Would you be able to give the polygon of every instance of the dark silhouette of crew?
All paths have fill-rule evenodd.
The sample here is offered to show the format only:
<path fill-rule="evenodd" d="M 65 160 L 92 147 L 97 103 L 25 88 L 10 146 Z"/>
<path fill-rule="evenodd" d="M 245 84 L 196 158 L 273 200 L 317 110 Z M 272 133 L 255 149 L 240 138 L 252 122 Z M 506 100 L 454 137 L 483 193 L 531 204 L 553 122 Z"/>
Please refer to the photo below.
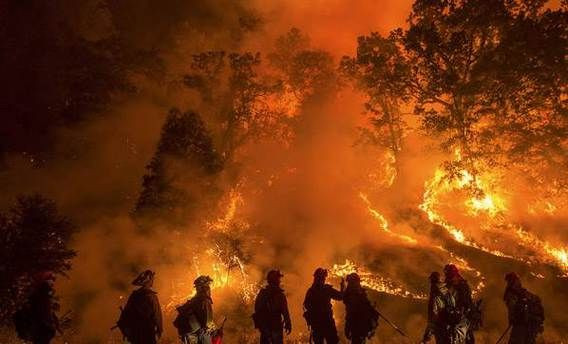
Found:
<path fill-rule="evenodd" d="M 345 334 L 352 344 L 361 344 L 365 343 L 367 339 L 372 337 L 377 326 L 379 314 L 370 302 L 364 289 L 361 285 L 361 281 L 359 275 L 354 272 L 346 276 L 347 286 L 343 295 L 343 301 L 346 307 L 345 328 Z"/>
<path fill-rule="evenodd" d="M 314 273 L 314 280 L 312 286 L 307 290 L 303 304 L 305 309 L 304 316 L 311 333 L 314 344 L 323 344 L 324 342 L 328 344 L 337 344 L 339 340 L 333 315 L 331 300 L 343 300 L 343 280 L 341 290 L 336 290 L 329 284 L 325 284 L 329 272 L 323 268 L 317 268 Z"/>
<path fill-rule="evenodd" d="M 449 264 L 444 267 L 445 283 L 448 293 L 448 301 L 446 304 L 446 324 L 448 331 L 450 344 L 468 344 L 474 342 L 473 333 L 470 328 L 471 323 L 469 317 L 474 307 L 470 288 L 466 280 L 461 276 L 457 267 L 453 264 Z"/>
<path fill-rule="evenodd" d="M 437 344 L 449 344 L 449 334 L 446 327 L 447 321 L 446 306 L 448 302 L 448 292 L 445 285 L 441 280 L 441 275 L 437 272 L 432 272 L 429 278 L 430 282 L 430 292 L 428 304 L 428 323 L 423 338 L 423 343 L 427 343 L 434 337 Z"/>
<path fill-rule="evenodd" d="M 292 327 L 286 297 L 283 290 L 280 285 L 283 276 L 279 270 L 272 270 L 268 272 L 266 279 L 267 281 L 267 286 L 261 289 L 258 294 L 255 301 L 255 312 L 253 315 L 254 325 L 260 332 L 260 344 L 283 344 L 283 330 L 290 334 Z"/>
<path fill-rule="evenodd" d="M 210 286 L 213 281 L 209 276 L 199 276 L 194 282 L 194 286 L 196 290 L 196 294 L 189 300 L 185 303 L 177 308 L 178 316 L 174 322 L 174 326 L 177 328 L 183 343 L 210 344 L 214 336 L 218 334 L 213 319 L 213 302 L 211 296 L 211 288 Z"/>
<path fill-rule="evenodd" d="M 61 332 L 59 325 L 59 320 L 56 313 L 59 309 L 59 305 L 56 299 L 53 284 L 55 280 L 55 276 L 50 271 L 44 271 L 34 275 L 31 292 L 24 306 L 14 314 L 14 323 L 19 337 L 24 340 L 30 341 L 34 344 L 49 344 L 56 334 L 56 332 Z"/>
<path fill-rule="evenodd" d="M 132 344 L 156 344 L 163 331 L 162 322 L 162 313 L 156 291 L 152 290 L 155 274 L 152 270 L 146 270 L 138 275 L 131 284 L 140 287 L 131 293 L 116 325 L 121 331 L 124 337 Z"/>
<path fill-rule="evenodd" d="M 535 344 L 537 335 L 543 332 L 544 314 L 544 310 L 540 298 L 536 295 L 526 290 L 522 285 L 519 277 L 516 273 L 512 272 L 505 275 L 506 285 L 506 289 L 504 295 L 504 301 L 507 307 L 509 322 L 511 329 L 509 344 Z"/>

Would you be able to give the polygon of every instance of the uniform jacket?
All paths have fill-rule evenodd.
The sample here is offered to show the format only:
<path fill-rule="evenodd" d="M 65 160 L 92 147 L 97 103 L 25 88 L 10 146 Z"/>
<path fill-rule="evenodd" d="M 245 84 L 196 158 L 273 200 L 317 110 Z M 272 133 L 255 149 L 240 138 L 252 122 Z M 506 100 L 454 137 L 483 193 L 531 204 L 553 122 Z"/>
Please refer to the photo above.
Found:
<path fill-rule="evenodd" d="M 343 301 L 346 308 L 346 316 L 345 327 L 346 331 L 354 336 L 367 336 L 370 331 L 374 330 L 372 327 L 371 320 L 373 316 L 374 309 L 367 296 L 365 290 L 361 287 L 350 287 L 348 286 L 343 296 Z"/>
<path fill-rule="evenodd" d="M 261 330 L 282 331 L 284 323 L 287 327 L 291 327 L 291 322 L 286 297 L 283 290 L 280 287 L 272 285 L 268 285 L 259 292 L 255 301 L 255 312 L 259 319 L 261 319 Z"/>
<path fill-rule="evenodd" d="M 446 304 L 448 301 L 448 291 L 441 282 L 437 285 L 432 287 L 430 294 L 428 305 L 428 323 L 425 331 L 424 338 L 430 338 L 431 336 L 435 336 L 437 344 L 443 343 L 447 343 L 446 318 Z"/>
<path fill-rule="evenodd" d="M 130 323 L 134 324 L 133 328 L 130 329 L 134 344 L 143 343 L 155 343 L 156 334 L 160 334 L 163 332 L 162 321 L 162 315 L 160 306 L 156 292 L 149 288 L 141 287 L 131 293 L 127 302 L 124 312 L 128 313 L 128 317 L 132 319 Z"/>
<path fill-rule="evenodd" d="M 308 321 L 317 323 L 326 321 L 333 320 L 333 314 L 331 300 L 343 300 L 343 293 L 335 289 L 330 284 L 313 284 L 307 291 L 305 297 L 304 304 Z"/>

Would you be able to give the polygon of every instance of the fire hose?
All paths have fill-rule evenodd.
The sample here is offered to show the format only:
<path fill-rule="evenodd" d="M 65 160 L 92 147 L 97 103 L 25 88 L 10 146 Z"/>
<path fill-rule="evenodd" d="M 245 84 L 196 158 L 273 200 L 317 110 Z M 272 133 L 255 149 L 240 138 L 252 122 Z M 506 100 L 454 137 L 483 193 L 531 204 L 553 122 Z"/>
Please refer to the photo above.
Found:
<path fill-rule="evenodd" d="M 511 329 L 512 325 L 509 325 L 505 331 L 501 336 L 496 343 L 497 344 L 499 344 L 509 331 Z"/>
<path fill-rule="evenodd" d="M 410 337 L 396 325 L 387 318 L 384 315 L 377 311 L 378 314 L 380 318 L 381 318 L 389 325 L 398 333 L 402 336 L 406 338 L 411 342 L 416 342 L 415 340 Z"/>
<path fill-rule="evenodd" d="M 379 316 L 380 317 L 396 331 L 401 335 L 409 339 L 411 338 L 404 332 L 397 326 L 388 319 L 382 314 L 379 312 L 377 312 Z"/>

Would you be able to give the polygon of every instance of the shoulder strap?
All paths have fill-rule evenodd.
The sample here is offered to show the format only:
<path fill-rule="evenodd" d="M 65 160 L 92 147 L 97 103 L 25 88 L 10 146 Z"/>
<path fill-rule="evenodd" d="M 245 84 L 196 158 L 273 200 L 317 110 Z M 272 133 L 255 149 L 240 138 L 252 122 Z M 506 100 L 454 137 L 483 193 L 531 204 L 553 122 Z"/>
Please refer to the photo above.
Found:
<path fill-rule="evenodd" d="M 442 294 L 442 299 L 444 303 L 444 306 L 449 310 L 454 310 L 456 307 L 456 301 L 452 294 L 448 291 L 448 292 Z"/>

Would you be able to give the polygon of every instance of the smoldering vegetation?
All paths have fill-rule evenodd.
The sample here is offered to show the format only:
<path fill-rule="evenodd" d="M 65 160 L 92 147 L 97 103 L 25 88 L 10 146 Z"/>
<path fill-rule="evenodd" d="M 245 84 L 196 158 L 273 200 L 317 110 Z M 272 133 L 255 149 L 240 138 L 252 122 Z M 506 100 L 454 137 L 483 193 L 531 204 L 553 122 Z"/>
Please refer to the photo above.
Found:
<path fill-rule="evenodd" d="M 71 311 L 69 327 L 57 341 L 75 343 L 121 343 L 119 331 L 111 331 L 137 272 L 151 267 L 156 273 L 156 287 L 165 315 L 165 344 L 178 340 L 172 324 L 176 306 L 192 294 L 192 281 L 199 273 L 212 275 L 215 318 L 227 316 L 226 343 L 249 343 L 257 339 L 251 320 L 253 298 L 269 268 L 282 269 L 294 330 L 289 343 L 306 343 L 308 336 L 300 307 L 316 266 L 331 268 L 331 282 L 337 285 L 344 272 L 359 271 L 379 309 L 413 338 L 421 338 L 426 319 L 427 276 L 449 262 L 457 263 L 485 306 L 485 327 L 476 335 L 479 343 L 494 342 L 506 327 L 506 311 L 501 299 L 506 271 L 517 270 L 528 288 L 542 297 L 547 317 L 542 343 L 561 343 L 567 335 L 566 296 L 566 205 L 565 163 L 560 147 L 565 147 L 565 98 L 538 86 L 526 94 L 511 85 L 515 76 L 522 75 L 530 87 L 546 82 L 564 89 L 562 70 L 545 80 L 538 76 L 551 70 L 515 69 L 516 75 L 501 75 L 498 69 L 474 75 L 483 86 L 509 94 L 482 94 L 462 116 L 480 120 L 467 127 L 454 127 L 453 117 L 444 112 L 444 102 L 430 107 L 430 92 L 443 97 L 457 89 L 454 75 L 412 75 L 405 67 L 411 60 L 419 69 L 427 58 L 412 49 L 420 45 L 420 31 L 403 44 L 392 30 L 399 26 L 407 28 L 412 2 L 362 2 L 353 13 L 349 1 L 308 6 L 300 2 L 198 1 L 58 1 L 6 2 L 2 16 L 10 20 L 2 27 L 4 86 L 8 100 L 3 107 L 0 134 L 2 208 L 9 209 L 19 195 L 39 193 L 53 200 L 77 229 L 68 246 L 76 253 L 71 269 L 56 284 L 63 312 Z M 533 11 L 550 42 L 567 28 L 558 24 L 566 13 L 564 6 L 546 17 L 544 9 L 522 8 L 531 2 L 519 1 L 512 13 Z M 538 56 L 539 43 L 487 51 L 498 61 L 526 48 L 526 56 Z M 407 343 L 383 322 L 372 343 Z M 445 89 L 406 90 L 407 79 L 430 79 Z M 496 120 L 491 115 L 493 99 L 509 111 Z M 522 112 L 535 115 L 534 126 L 515 119 Z M 333 305 L 338 328 L 342 329 L 343 305 Z M 2 342 L 15 342 L 10 326 L 3 328 Z M 458 37 L 446 47 L 459 61 Z M 414 23 L 420 22 L 420 0 L 414 5 Z M 462 29 L 475 38 L 478 23 Z M 511 103 L 522 97 L 534 99 L 515 106 Z M 503 67 L 486 61 L 479 68 Z M 472 100 L 484 89 L 474 85 Z M 552 70 L 562 63 L 546 60 Z"/>

